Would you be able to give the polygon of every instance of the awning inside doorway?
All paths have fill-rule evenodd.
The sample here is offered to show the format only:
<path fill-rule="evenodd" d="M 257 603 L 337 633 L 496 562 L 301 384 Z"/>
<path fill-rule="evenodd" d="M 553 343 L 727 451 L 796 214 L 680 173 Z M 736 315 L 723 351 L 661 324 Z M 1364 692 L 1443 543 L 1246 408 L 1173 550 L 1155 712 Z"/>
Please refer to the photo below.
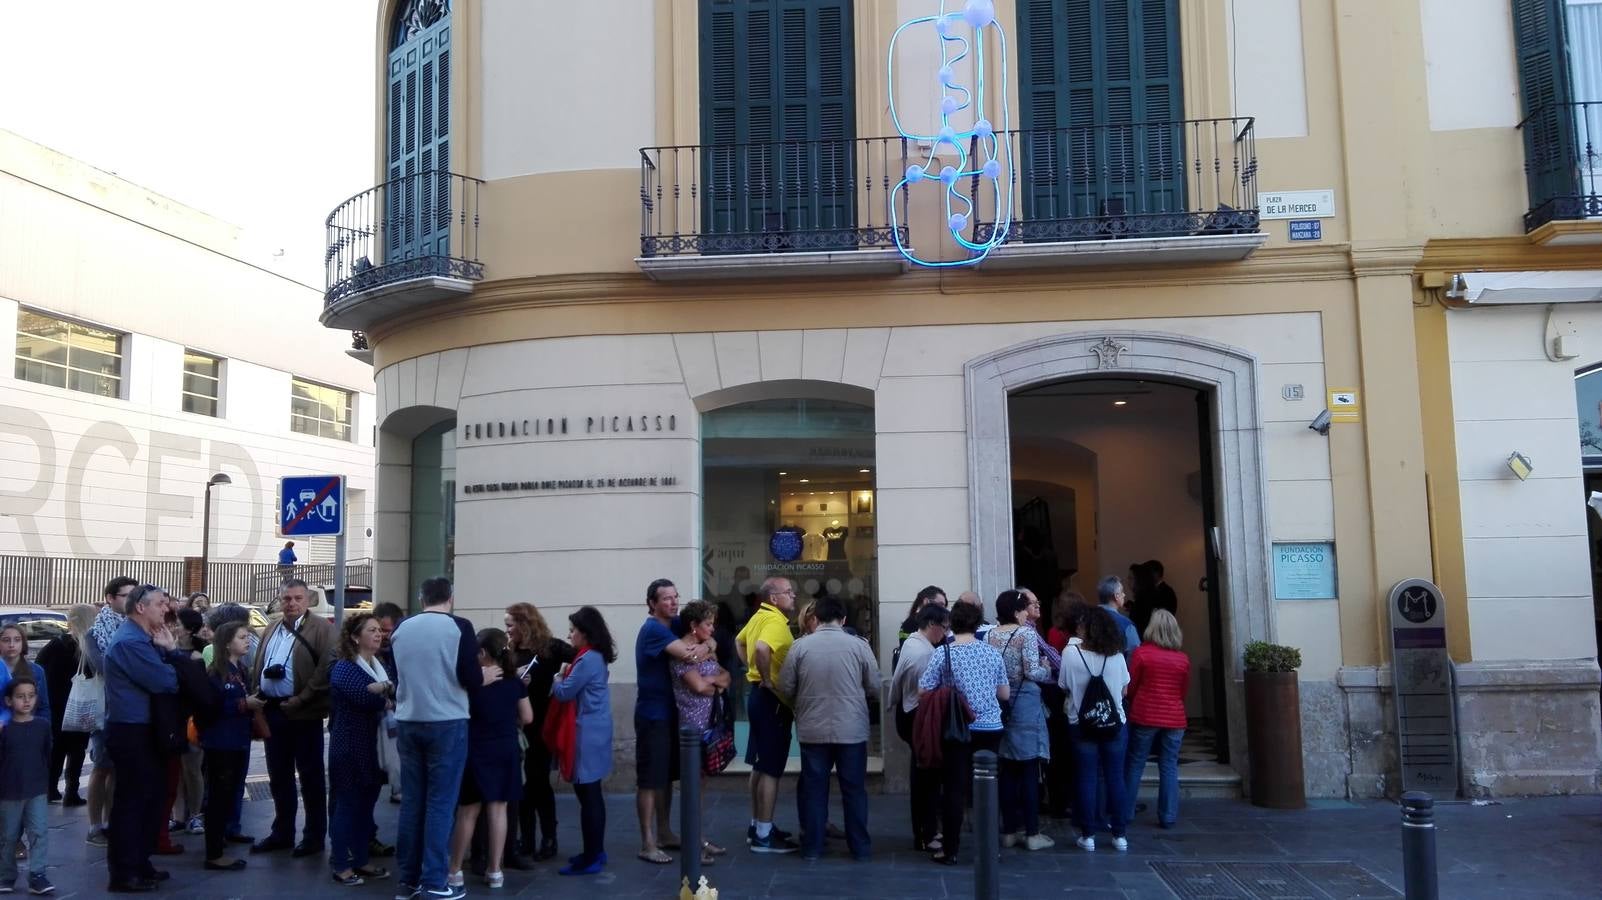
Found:
<path fill-rule="evenodd" d="M 1447 297 L 1476 305 L 1571 303 L 1602 301 L 1602 270 L 1566 270 L 1562 271 L 1533 271 L 1478 273 L 1462 273 L 1454 276 Z"/>

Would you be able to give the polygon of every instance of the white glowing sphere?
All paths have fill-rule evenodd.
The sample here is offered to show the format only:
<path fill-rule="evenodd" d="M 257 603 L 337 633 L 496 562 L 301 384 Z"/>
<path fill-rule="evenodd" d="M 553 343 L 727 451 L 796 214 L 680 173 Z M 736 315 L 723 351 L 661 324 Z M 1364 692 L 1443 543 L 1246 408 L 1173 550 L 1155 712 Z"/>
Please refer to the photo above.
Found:
<path fill-rule="evenodd" d="M 948 37 L 950 30 L 950 23 L 948 18 L 942 17 L 936 20 L 935 25 L 935 29 L 938 35 L 942 37 Z"/>
<path fill-rule="evenodd" d="M 968 24 L 975 28 L 982 28 L 990 24 L 994 19 L 995 14 L 993 3 L 989 0 L 968 0 L 963 12 L 963 17 Z"/>
<path fill-rule="evenodd" d="M 943 184 L 947 186 L 953 185 L 956 181 L 958 177 L 958 171 L 953 167 L 947 164 L 940 172 L 940 179 Z"/>
<path fill-rule="evenodd" d="M 997 159 L 991 159 L 984 163 L 982 170 L 983 175 L 991 179 L 998 179 L 1001 172 L 1001 165 Z"/>
<path fill-rule="evenodd" d="M 942 85 L 949 86 L 953 83 L 955 76 L 951 66 L 943 66 L 938 72 L 938 77 Z"/>
<path fill-rule="evenodd" d="M 967 219 L 966 215 L 960 213 L 956 213 L 951 215 L 948 221 L 950 229 L 954 232 L 962 232 L 967 226 Z"/>
<path fill-rule="evenodd" d="M 988 139 L 993 133 L 993 127 L 988 119 L 981 118 L 975 122 L 973 129 L 974 134 L 981 138 Z"/>
<path fill-rule="evenodd" d="M 917 164 L 912 164 L 907 167 L 905 174 L 906 181 L 911 184 L 919 183 L 925 177 L 925 172 L 922 166 Z"/>
<path fill-rule="evenodd" d="M 959 104 L 956 98 L 951 96 L 945 96 L 941 102 L 941 110 L 944 115 L 950 115 L 956 112 Z"/>

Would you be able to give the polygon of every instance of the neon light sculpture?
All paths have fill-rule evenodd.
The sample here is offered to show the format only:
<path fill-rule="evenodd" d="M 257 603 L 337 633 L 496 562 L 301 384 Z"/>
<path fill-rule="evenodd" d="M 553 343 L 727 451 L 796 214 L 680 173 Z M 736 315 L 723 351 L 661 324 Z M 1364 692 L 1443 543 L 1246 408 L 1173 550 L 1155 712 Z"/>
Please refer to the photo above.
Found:
<path fill-rule="evenodd" d="M 1005 35 L 996 19 L 992 0 L 968 0 L 961 12 L 947 12 L 945 0 L 941 0 L 939 14 L 910 19 L 899 26 L 890 40 L 887 84 L 891 119 L 901 137 L 930 145 L 926 163 L 909 165 L 889 198 L 891 229 L 900 253 L 913 264 L 934 268 L 977 265 L 1007 239 L 1013 206 L 1012 157 L 1009 143 L 986 115 L 985 33 L 988 28 L 996 34 L 1002 83 L 999 93 L 1000 131 L 1004 134 L 1010 127 L 1006 82 L 1008 65 Z M 897 113 L 895 91 L 895 45 L 906 29 L 931 24 L 941 44 L 941 66 L 936 75 L 945 93 L 940 104 L 940 127 L 935 135 L 910 132 Z M 896 193 L 926 182 L 937 182 L 942 188 L 946 226 L 955 242 L 970 252 L 969 258 L 952 260 L 923 259 L 906 246 L 897 218 Z M 981 179 L 993 189 L 995 220 L 985 241 L 975 242 L 963 235 L 974 220 L 974 202 L 955 188 L 958 180 Z M 958 82 L 954 66 L 968 58 L 971 49 L 977 77 L 973 91 Z M 972 121 L 967 130 L 958 130 L 951 121 L 953 115 L 970 110 Z M 945 165 L 936 172 L 933 168 L 942 151 L 955 154 L 955 165 Z M 975 142 L 977 151 L 971 155 L 965 144 Z M 960 33 L 966 25 L 971 38 Z"/>

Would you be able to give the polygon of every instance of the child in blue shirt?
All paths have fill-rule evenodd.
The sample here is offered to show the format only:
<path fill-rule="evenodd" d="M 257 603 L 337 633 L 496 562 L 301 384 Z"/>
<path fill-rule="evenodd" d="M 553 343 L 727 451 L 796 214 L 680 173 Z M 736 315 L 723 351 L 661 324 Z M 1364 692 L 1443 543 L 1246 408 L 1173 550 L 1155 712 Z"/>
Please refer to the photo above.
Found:
<path fill-rule="evenodd" d="M 54 888 L 45 875 L 48 848 L 47 799 L 51 729 L 48 719 L 33 716 L 40 692 L 37 684 L 31 679 L 13 678 L 4 687 L 5 705 L 11 716 L 10 722 L 0 729 L 0 840 L 0 893 L 12 893 L 17 877 L 17 853 L 22 833 L 25 827 L 30 840 L 28 890 L 35 895 L 54 893 Z"/>

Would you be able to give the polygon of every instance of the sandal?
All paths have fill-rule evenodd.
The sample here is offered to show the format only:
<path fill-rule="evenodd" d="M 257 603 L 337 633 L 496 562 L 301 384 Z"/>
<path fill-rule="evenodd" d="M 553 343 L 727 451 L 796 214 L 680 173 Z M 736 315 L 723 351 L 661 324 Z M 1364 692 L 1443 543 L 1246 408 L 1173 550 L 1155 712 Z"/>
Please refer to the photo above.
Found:
<path fill-rule="evenodd" d="M 703 851 L 714 856 L 722 856 L 728 853 L 727 849 L 719 846 L 709 841 L 703 841 Z"/>
<path fill-rule="evenodd" d="M 356 867 L 352 871 L 365 879 L 376 880 L 380 880 L 388 878 L 390 874 L 389 870 L 381 867 Z"/>
<path fill-rule="evenodd" d="M 640 851 L 637 855 L 640 860 L 654 864 L 661 865 L 668 865 L 674 862 L 673 858 L 661 849 L 657 849 L 652 851 Z"/>
<path fill-rule="evenodd" d="M 708 851 L 703 850 L 700 861 L 702 866 L 713 866 L 716 862 L 716 857 Z"/>

